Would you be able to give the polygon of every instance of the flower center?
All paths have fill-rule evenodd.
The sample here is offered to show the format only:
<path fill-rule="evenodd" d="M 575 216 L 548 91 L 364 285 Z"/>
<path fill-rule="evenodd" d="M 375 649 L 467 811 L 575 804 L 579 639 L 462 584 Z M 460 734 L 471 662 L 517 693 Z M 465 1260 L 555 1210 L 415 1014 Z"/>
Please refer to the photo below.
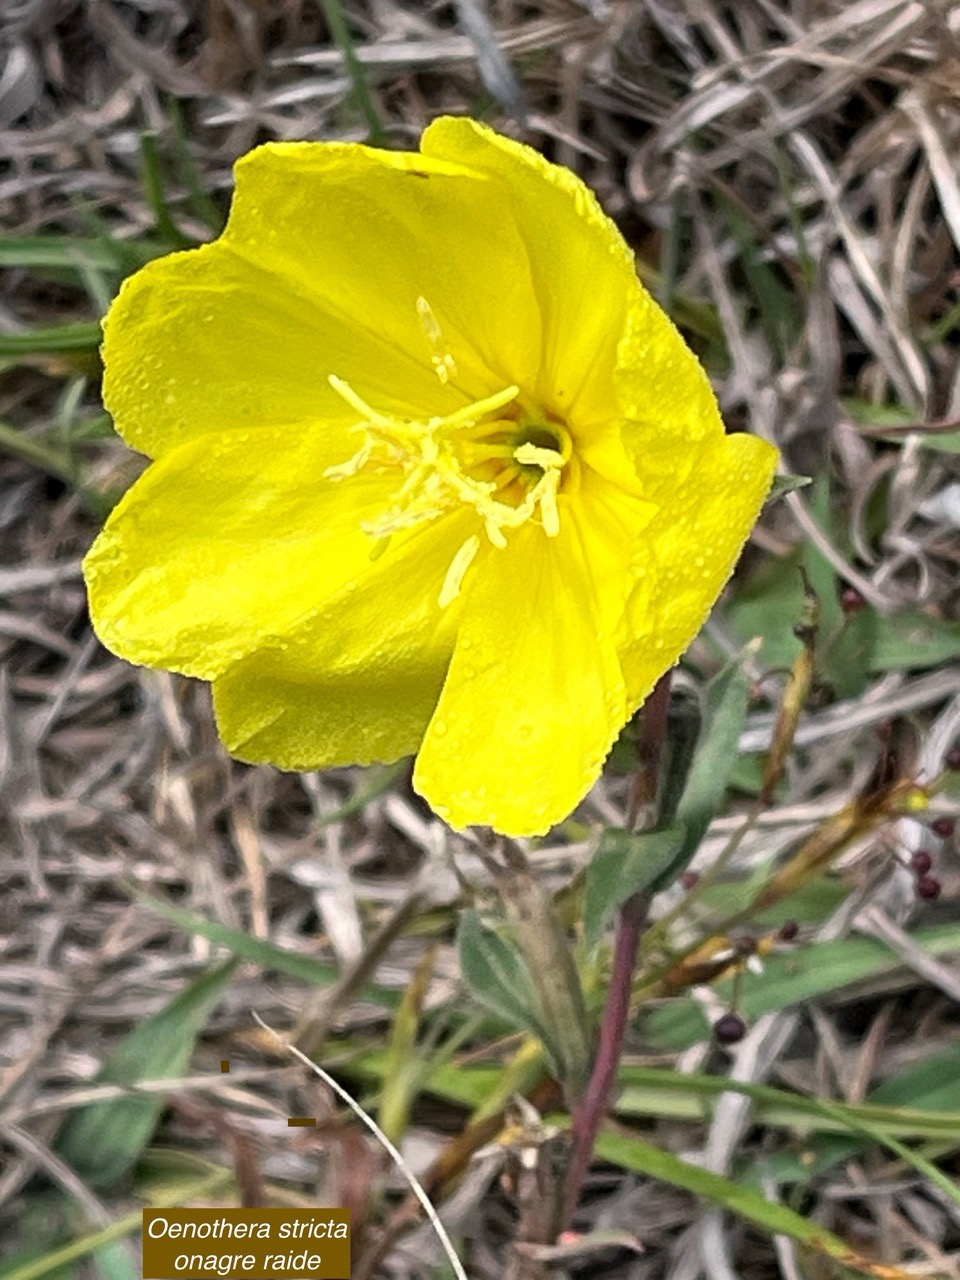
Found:
<path fill-rule="evenodd" d="M 372 556 L 381 555 L 393 533 L 437 518 L 467 504 L 475 509 L 493 546 L 507 547 L 507 532 L 535 519 L 550 538 L 559 532 L 558 492 L 573 451 L 571 438 L 564 425 L 548 418 L 522 403 L 518 387 L 512 386 L 445 416 L 417 420 L 381 413 L 367 405 L 345 381 L 331 374 L 330 385 L 361 417 L 352 430 L 362 434 L 361 447 L 349 460 L 325 471 L 326 479 L 343 480 L 363 470 L 398 474 L 399 483 L 390 507 L 374 520 L 361 522 L 363 530 L 378 541 Z M 480 538 L 472 534 L 456 553 L 440 594 L 441 607 L 457 597 L 464 575 L 480 545 Z"/>

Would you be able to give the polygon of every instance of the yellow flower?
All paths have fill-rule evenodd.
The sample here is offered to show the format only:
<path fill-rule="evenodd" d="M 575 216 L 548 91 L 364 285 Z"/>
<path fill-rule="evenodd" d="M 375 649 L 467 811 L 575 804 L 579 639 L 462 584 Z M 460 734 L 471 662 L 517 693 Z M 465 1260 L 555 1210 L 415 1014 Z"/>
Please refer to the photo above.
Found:
<path fill-rule="evenodd" d="M 232 754 L 297 770 L 418 754 L 413 784 L 451 825 L 486 824 L 511 835 L 539 834 L 569 813 L 596 779 L 619 729 L 692 639 L 728 577 L 770 485 L 775 450 L 745 434 L 726 437 L 706 376 L 669 321 L 638 283 L 630 249 L 580 180 L 530 150 L 466 119 L 442 118 L 426 129 L 419 153 L 386 152 L 352 144 L 267 144 L 240 161 L 229 227 L 215 243 L 152 263 L 126 284 L 105 321 L 105 400 L 125 441 L 154 460 L 116 509 L 84 562 L 94 624 L 105 645 L 126 658 L 212 681 L 219 731 Z"/>

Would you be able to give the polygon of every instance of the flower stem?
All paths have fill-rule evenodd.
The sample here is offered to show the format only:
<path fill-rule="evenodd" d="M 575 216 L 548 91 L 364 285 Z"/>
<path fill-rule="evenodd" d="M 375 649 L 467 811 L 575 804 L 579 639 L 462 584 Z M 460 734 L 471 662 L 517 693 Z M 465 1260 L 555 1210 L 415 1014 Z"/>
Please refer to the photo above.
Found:
<path fill-rule="evenodd" d="M 597 1050 L 586 1089 L 573 1111 L 573 1150 L 564 1188 L 563 1222 L 570 1225 L 591 1160 L 598 1131 L 608 1108 L 616 1078 L 629 1011 L 632 981 L 639 945 L 649 906 L 650 893 L 640 892 L 627 899 L 619 910 L 610 983 L 600 1026 Z M 628 805 L 627 826 L 635 830 L 642 816 L 644 826 L 655 825 L 660 768 L 666 737 L 671 674 L 669 670 L 658 682 L 645 705 L 639 743 L 640 767 L 633 784 Z"/>

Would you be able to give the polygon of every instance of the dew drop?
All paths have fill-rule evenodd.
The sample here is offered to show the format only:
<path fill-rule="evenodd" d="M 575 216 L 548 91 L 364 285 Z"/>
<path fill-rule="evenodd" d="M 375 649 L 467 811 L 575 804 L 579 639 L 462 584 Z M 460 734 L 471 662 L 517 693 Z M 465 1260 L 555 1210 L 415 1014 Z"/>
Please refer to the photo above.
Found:
<path fill-rule="evenodd" d="M 441 737 L 446 735 L 448 726 L 444 720 L 440 719 L 434 719 L 432 726 L 432 732 L 438 736 Z"/>

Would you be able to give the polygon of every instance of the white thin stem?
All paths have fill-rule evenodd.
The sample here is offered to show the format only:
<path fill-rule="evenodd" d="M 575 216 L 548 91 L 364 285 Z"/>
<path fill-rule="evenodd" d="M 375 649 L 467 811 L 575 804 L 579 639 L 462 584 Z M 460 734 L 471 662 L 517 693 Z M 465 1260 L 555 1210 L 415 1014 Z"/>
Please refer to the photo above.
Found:
<path fill-rule="evenodd" d="M 289 1043 L 254 1011 L 253 1016 L 259 1025 L 275 1037 L 289 1052 L 322 1080 L 354 1113 L 373 1134 L 391 1157 L 420 1203 L 436 1234 L 458 1280 L 469 1280 L 435 1208 L 421 1185 L 407 1165 L 397 1148 L 354 1098 L 333 1078 L 295 1046 Z"/>

